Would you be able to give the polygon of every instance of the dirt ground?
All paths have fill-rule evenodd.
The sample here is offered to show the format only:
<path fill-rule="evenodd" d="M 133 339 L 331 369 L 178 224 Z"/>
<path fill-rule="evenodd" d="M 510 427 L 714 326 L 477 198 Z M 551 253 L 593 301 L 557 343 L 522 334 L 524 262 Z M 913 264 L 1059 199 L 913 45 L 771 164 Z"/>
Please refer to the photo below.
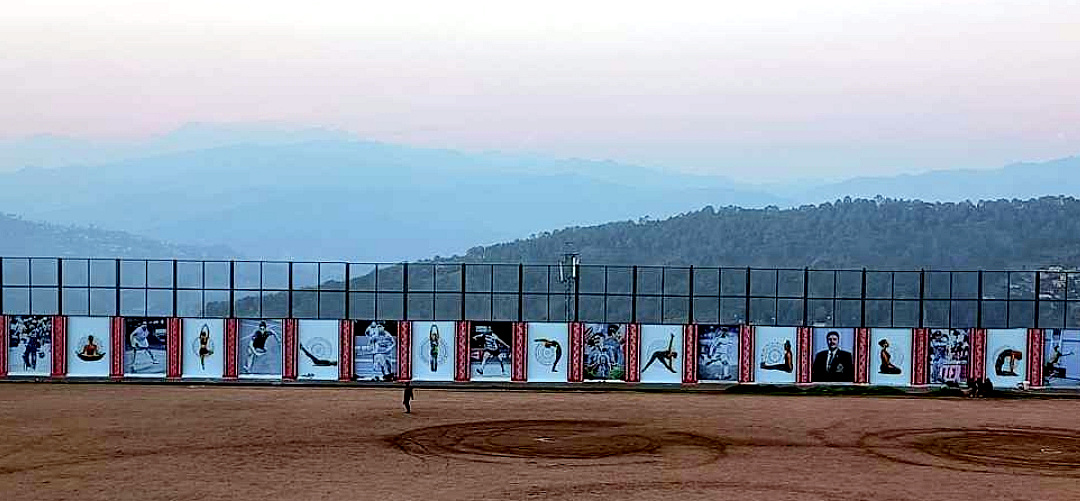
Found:
<path fill-rule="evenodd" d="M 761 396 L 694 393 L 464 391 L 417 389 L 412 415 L 401 412 L 401 390 L 297 387 L 244 387 L 100 384 L 0 384 L 0 500 L 195 500 L 411 499 L 440 500 L 521 499 L 836 500 L 1079 499 L 1080 487 L 1080 400 L 977 400 L 906 397 L 851 397 Z"/>

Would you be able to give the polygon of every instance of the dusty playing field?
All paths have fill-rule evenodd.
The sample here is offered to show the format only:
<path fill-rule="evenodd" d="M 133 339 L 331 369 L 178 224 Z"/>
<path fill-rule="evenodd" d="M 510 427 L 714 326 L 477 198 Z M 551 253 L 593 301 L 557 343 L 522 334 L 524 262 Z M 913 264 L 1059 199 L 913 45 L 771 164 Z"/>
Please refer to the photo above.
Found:
<path fill-rule="evenodd" d="M 199 499 L 285 500 L 310 499 L 462 499 L 676 499 L 680 501 L 713 499 L 828 500 L 1079 499 L 1080 493 L 1080 400 L 980 400 L 905 398 L 730 396 L 720 394 L 525 392 L 418 390 L 413 415 L 401 413 L 401 390 L 310 388 L 149 386 L 138 385 L 0 384 L 0 498 L 6 501 L 60 499 L 98 500 Z"/>

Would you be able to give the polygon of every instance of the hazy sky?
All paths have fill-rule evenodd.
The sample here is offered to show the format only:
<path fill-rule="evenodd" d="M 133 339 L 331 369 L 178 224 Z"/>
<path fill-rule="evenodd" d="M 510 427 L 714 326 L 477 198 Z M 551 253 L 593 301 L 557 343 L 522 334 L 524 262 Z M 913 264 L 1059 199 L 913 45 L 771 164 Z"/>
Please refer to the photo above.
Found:
<path fill-rule="evenodd" d="M 951 167 L 994 167 L 1018 160 L 1041 160 L 1080 153 L 1080 1 L 868 1 L 641 2 L 581 0 L 564 2 L 186 0 L 181 2 L 4 0 L 0 28 L 0 139 L 45 133 L 100 138 L 130 138 L 162 133 L 188 122 L 273 121 L 344 129 L 373 140 L 471 150 L 492 149 L 618 160 L 760 181 L 786 177 L 873 175 Z"/>

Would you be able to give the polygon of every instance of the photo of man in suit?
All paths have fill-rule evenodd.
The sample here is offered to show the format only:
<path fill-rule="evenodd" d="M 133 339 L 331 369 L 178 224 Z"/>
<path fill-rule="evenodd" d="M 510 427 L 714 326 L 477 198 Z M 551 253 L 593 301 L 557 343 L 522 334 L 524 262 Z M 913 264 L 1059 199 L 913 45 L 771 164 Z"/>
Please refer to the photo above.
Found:
<path fill-rule="evenodd" d="M 854 369 L 852 353 L 839 348 L 840 334 L 836 331 L 829 331 L 826 336 L 826 341 L 828 348 L 817 353 L 813 362 L 811 376 L 813 382 L 854 382 Z"/>

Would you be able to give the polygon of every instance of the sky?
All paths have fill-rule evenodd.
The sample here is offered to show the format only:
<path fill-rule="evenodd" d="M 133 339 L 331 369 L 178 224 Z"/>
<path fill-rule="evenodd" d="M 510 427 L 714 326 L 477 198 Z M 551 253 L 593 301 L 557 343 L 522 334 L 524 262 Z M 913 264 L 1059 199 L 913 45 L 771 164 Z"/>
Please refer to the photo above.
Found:
<path fill-rule="evenodd" d="M 0 140 L 48 134 L 108 140 L 139 138 L 167 132 L 189 122 L 273 122 L 340 129 L 370 140 L 472 151 L 499 150 L 619 161 L 756 182 L 898 174 L 949 168 L 992 168 L 1016 161 L 1041 161 L 1080 153 L 1080 1 L 800 1 L 711 2 L 545 1 L 230 1 L 5 0 L 0 26 Z"/>

